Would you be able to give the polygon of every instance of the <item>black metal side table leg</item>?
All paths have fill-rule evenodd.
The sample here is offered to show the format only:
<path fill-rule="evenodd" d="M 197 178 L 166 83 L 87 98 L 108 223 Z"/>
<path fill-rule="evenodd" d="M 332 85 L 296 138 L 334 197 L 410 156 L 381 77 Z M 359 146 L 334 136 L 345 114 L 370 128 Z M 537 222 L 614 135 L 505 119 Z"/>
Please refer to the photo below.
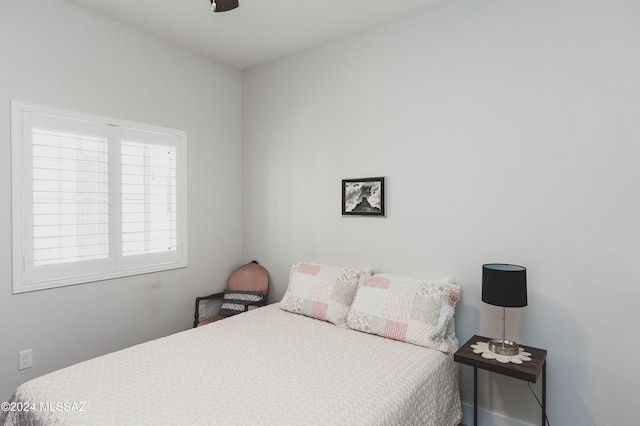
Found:
<path fill-rule="evenodd" d="M 478 418 L 477 397 L 477 386 L 478 388 L 477 381 L 477 375 L 478 371 L 477 367 L 474 367 L 474 422 L 474 426 L 478 426 Z"/>
<path fill-rule="evenodd" d="M 546 359 L 542 367 L 542 426 L 546 426 Z"/>

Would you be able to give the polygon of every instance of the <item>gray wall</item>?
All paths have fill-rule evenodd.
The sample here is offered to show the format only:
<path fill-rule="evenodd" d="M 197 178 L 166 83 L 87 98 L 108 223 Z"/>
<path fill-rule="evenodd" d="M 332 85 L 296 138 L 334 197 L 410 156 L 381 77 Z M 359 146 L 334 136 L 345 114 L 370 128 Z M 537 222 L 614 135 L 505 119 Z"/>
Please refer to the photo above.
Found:
<path fill-rule="evenodd" d="M 0 289 L 0 400 L 5 401 L 19 384 L 29 379 L 88 358 L 189 328 L 192 323 L 194 297 L 223 288 L 230 270 L 243 262 L 241 255 L 241 75 L 240 71 L 200 57 L 58 0 L 1 0 L 0 8 L 0 200 L 0 277 L 3 284 Z M 189 266 L 185 269 L 15 295 L 11 295 L 11 230 L 10 99 L 181 129 L 188 133 L 188 176 Z M 34 368 L 18 371 L 18 352 L 32 347 Z"/>
<path fill-rule="evenodd" d="M 517 263 L 528 267 L 529 307 L 508 311 L 508 336 L 526 344 L 549 349 L 548 388 L 551 425 L 637 424 L 634 406 L 640 374 L 633 357 L 638 348 L 633 325 L 638 325 L 640 292 L 635 268 L 640 257 L 640 172 L 640 4 L 634 1 L 610 0 L 477 1 L 449 0 L 408 18 L 344 40 L 250 69 L 243 73 L 243 249 L 246 258 L 260 258 L 274 277 L 273 299 L 284 294 L 289 266 L 300 260 L 373 267 L 377 271 L 432 277 L 453 274 L 464 290 L 458 310 L 458 334 L 463 342 L 475 333 L 494 336 L 501 334 L 501 309 L 481 303 L 481 264 L 488 262 Z M 481 373 L 481 408 L 525 422 L 539 424 L 539 410 L 524 382 Z M 388 176 L 387 218 L 340 217 L 341 178 Z M 470 368 L 462 367 L 463 400 L 472 402 Z"/>

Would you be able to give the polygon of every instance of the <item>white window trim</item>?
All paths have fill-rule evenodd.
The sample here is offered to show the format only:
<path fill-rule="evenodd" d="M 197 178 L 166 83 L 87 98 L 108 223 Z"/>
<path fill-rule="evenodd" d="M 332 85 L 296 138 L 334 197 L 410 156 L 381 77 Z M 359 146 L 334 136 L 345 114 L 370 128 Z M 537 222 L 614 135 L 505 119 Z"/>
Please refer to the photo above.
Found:
<path fill-rule="evenodd" d="M 174 129 L 96 115 L 20 102 L 11 101 L 12 222 L 13 272 L 13 294 L 130 276 L 187 267 L 187 181 L 186 132 Z M 178 235 L 177 250 L 173 253 L 157 253 L 141 255 L 149 260 L 142 265 L 134 259 L 124 259 L 121 255 L 121 208 L 119 175 L 120 161 L 114 156 L 119 156 L 120 150 L 109 148 L 109 166 L 110 198 L 116 202 L 110 201 L 109 227 L 110 241 L 109 272 L 96 274 L 87 273 L 41 282 L 29 282 L 26 271 L 25 248 L 31 245 L 25 244 L 25 224 L 30 222 L 25 216 L 24 202 L 31 202 L 31 198 L 26 197 L 26 190 L 31 187 L 25 182 L 24 147 L 25 142 L 23 135 L 24 123 L 23 116 L 24 112 L 30 112 L 90 122 L 125 129 L 133 129 L 144 132 L 151 132 L 176 137 L 177 163 L 177 190 L 179 200 L 177 206 Z M 117 234 L 116 244 L 111 236 Z M 114 216 L 112 206 L 117 205 Z M 116 181 L 112 176 L 118 176 Z"/>

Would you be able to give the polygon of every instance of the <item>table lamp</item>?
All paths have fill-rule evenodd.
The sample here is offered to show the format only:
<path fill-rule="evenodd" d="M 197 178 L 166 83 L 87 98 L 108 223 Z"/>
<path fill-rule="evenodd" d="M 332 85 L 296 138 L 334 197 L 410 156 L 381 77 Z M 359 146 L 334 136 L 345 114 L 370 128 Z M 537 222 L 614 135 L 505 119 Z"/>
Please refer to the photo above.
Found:
<path fill-rule="evenodd" d="M 491 263 L 493 264 L 483 264 L 482 283 L 482 302 L 503 307 L 503 328 L 502 339 L 493 339 L 488 342 L 489 350 L 497 354 L 511 356 L 519 354 L 519 345 L 515 342 L 506 340 L 505 336 L 506 330 L 506 307 L 523 307 L 527 305 L 526 268 L 518 265 Z"/>

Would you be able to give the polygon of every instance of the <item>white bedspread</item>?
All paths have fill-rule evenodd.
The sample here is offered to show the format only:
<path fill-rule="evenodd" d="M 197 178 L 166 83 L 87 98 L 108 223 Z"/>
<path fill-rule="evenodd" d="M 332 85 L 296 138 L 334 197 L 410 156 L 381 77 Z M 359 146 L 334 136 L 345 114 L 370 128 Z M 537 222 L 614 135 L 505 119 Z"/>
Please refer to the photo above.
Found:
<path fill-rule="evenodd" d="M 35 411 L 14 411 L 1 414 L 0 425 L 44 425 L 57 424 L 90 425 L 230 424 L 275 425 L 313 424 L 322 425 L 456 425 L 461 419 L 457 366 L 453 363 L 453 356 L 429 349 L 351 330 L 281 310 L 272 305 L 205 326 L 149 342 L 80 363 L 27 382 L 17 389 L 11 400 L 15 408 L 25 409 L 25 404 L 34 404 Z"/>

